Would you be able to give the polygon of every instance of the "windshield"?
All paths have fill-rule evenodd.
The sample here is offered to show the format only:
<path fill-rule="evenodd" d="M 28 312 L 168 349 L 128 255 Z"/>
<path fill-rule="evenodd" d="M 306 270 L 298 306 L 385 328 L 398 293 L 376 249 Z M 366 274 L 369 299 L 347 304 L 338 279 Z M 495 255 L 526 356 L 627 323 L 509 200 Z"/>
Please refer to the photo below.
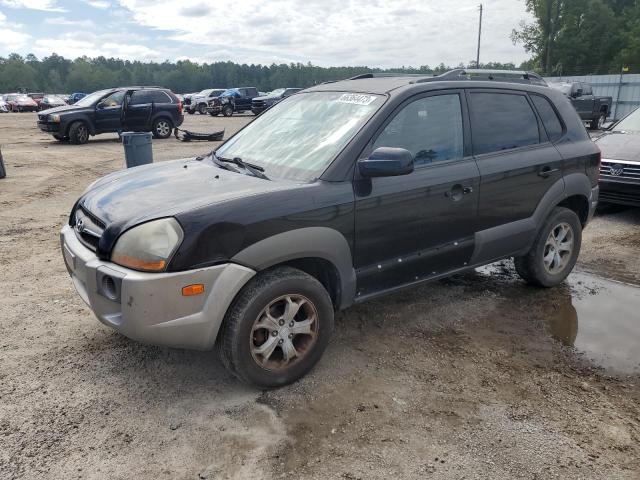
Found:
<path fill-rule="evenodd" d="M 267 176 L 307 181 L 318 177 L 328 166 L 359 130 L 373 115 L 384 102 L 385 97 L 377 95 L 336 92 L 313 92 L 289 97 L 264 113 L 233 137 L 217 150 L 217 156 L 227 158 L 240 157 L 243 161 L 254 163 L 263 167 Z"/>
<path fill-rule="evenodd" d="M 94 92 L 86 96 L 79 100 L 75 104 L 76 106 L 85 107 L 93 106 L 95 103 L 108 93 L 111 91 L 109 90 L 104 90 L 100 91 Z"/>
<path fill-rule="evenodd" d="M 611 129 L 614 131 L 627 131 L 640 132 L 640 108 L 634 111 L 624 118 L 617 124 Z"/>

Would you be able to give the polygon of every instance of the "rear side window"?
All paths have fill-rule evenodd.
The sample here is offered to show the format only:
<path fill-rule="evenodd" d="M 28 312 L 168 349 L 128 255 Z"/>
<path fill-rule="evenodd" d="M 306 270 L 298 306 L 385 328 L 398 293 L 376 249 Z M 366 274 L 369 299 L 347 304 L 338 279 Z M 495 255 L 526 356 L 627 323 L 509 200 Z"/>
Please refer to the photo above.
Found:
<path fill-rule="evenodd" d="M 171 99 L 167 94 L 162 91 L 158 90 L 137 90 L 132 93 L 131 98 L 130 104 L 134 105 L 138 104 L 163 103 L 171 103 Z"/>
<path fill-rule="evenodd" d="M 475 155 L 492 152 L 496 152 L 536 144 L 540 142 L 537 119 L 525 95 L 504 93 L 490 93 L 480 92 L 470 94 L 471 104 L 472 134 L 474 151 Z"/>
<path fill-rule="evenodd" d="M 531 95 L 531 98 L 539 114 L 550 141 L 553 142 L 557 141 L 563 134 L 563 129 L 562 124 L 557 114 L 548 99 L 539 95 Z"/>

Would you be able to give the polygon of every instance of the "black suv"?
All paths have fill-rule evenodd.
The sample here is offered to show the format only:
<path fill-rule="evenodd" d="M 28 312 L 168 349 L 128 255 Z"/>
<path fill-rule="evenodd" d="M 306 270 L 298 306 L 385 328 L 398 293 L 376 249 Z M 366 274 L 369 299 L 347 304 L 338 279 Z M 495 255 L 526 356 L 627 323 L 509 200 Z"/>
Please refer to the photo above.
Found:
<path fill-rule="evenodd" d="M 549 288 L 565 280 L 578 258 L 582 232 L 597 206 L 600 151 L 590 139 L 575 110 L 560 92 L 542 86 L 492 81 L 447 80 L 447 76 L 432 78 L 367 78 L 323 84 L 289 97 L 262 114 L 209 155 L 160 163 L 113 173 L 92 184 L 78 200 L 62 233 L 62 251 L 75 286 L 101 322 L 131 338 L 151 343 L 198 349 L 218 347 L 225 365 L 239 378 L 263 387 L 281 386 L 303 376 L 320 358 L 333 331 L 335 311 L 397 290 L 514 256 L 517 272 L 530 284 Z"/>
<path fill-rule="evenodd" d="M 41 111 L 38 115 L 38 127 L 60 141 L 68 140 L 75 144 L 85 144 L 91 135 L 127 131 L 151 131 L 156 138 L 167 138 L 171 135 L 173 128 L 180 126 L 184 120 L 182 102 L 168 89 L 153 87 L 122 87 L 94 92 L 71 105 L 63 106 Z"/>
<path fill-rule="evenodd" d="M 259 95 L 257 88 L 253 87 L 240 87 L 229 89 L 216 98 L 209 100 L 207 111 L 210 115 L 215 116 L 221 114 L 228 117 L 233 115 L 233 113 L 242 113 L 251 110 L 252 104 L 252 100 Z"/>
<path fill-rule="evenodd" d="M 263 112 L 268 108 L 278 103 L 284 99 L 302 90 L 301 88 L 279 88 L 264 96 L 256 97 L 252 99 L 251 110 L 256 116 Z"/>

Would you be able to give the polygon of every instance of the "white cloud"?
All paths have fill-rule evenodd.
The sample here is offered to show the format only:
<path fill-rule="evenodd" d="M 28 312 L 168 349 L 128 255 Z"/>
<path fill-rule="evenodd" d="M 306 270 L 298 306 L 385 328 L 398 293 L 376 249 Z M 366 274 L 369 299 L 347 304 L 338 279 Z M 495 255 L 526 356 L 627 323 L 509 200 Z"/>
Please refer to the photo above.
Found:
<path fill-rule="evenodd" d="M 30 44 L 31 36 L 25 33 L 5 28 L 4 27 L 0 36 L 0 51 L 4 51 L 8 53 L 22 50 Z"/>
<path fill-rule="evenodd" d="M 44 19 L 44 23 L 49 25 L 64 26 L 69 26 L 85 28 L 91 28 L 95 26 L 94 22 L 90 19 L 80 20 L 76 20 L 70 19 L 63 17 L 53 17 Z"/>
<path fill-rule="evenodd" d="M 111 2 L 107 1 L 97 0 L 86 0 L 86 3 L 91 6 L 98 9 L 107 9 L 111 6 Z"/>
<path fill-rule="evenodd" d="M 395 0 L 391 2 L 379 2 L 368 0 L 272 0 L 268 2 L 257 2 L 250 0 L 220 0 L 215 6 L 215 12 L 241 12 L 248 25 L 240 29 L 237 22 L 214 21 L 203 13 L 207 6 L 200 0 L 182 0 L 177 8 L 174 0 L 120 0 L 120 4 L 131 11 L 135 23 L 169 32 L 169 40 L 183 43 L 183 50 L 194 50 L 197 56 L 211 61 L 230 59 L 234 61 L 260 63 L 299 61 L 323 65 L 363 65 L 387 67 L 447 64 L 454 65 L 475 59 L 477 35 L 477 0 L 451 0 L 447 2 L 417 2 L 413 0 Z M 522 47 L 512 45 L 508 34 L 523 19 L 529 19 L 523 3 L 510 0 L 485 0 L 481 61 L 513 61 L 518 63 L 528 58 Z"/>
<path fill-rule="evenodd" d="M 58 12 L 64 12 L 65 10 L 57 5 L 56 0 L 1 0 L 1 4 L 13 8 L 22 8 L 27 9 L 47 11 Z"/>
<path fill-rule="evenodd" d="M 0 23 L 4 23 L 5 22 L 7 18 L 6 15 L 4 15 L 1 11 L 0 13 Z"/>

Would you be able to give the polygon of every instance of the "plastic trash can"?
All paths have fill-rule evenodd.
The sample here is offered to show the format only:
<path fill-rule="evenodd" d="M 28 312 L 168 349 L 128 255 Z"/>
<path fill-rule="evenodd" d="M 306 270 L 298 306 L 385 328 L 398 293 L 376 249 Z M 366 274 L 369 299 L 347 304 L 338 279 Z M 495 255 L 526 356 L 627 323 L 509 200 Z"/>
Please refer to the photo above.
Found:
<path fill-rule="evenodd" d="M 127 168 L 153 163 L 152 144 L 152 133 L 148 132 L 122 132 L 121 136 L 125 154 L 125 160 Z"/>

